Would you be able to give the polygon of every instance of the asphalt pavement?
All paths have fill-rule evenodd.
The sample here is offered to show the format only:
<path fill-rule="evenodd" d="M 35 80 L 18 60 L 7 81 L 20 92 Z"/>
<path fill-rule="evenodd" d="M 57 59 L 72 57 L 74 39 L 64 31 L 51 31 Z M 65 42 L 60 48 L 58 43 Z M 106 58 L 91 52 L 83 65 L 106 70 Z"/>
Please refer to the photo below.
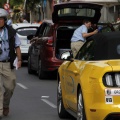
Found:
<path fill-rule="evenodd" d="M 27 66 L 21 66 L 23 67 L 18 70 L 16 70 L 17 79 L 16 82 L 16 87 L 13 96 L 11 100 L 10 108 L 10 112 L 8 116 L 7 117 L 3 117 L 3 120 L 60 120 L 57 113 L 57 80 L 55 79 L 51 79 L 49 78 L 45 80 L 40 80 L 36 74 L 29 75 L 27 71 Z M 63 119 L 66 120 L 68 119 Z"/>

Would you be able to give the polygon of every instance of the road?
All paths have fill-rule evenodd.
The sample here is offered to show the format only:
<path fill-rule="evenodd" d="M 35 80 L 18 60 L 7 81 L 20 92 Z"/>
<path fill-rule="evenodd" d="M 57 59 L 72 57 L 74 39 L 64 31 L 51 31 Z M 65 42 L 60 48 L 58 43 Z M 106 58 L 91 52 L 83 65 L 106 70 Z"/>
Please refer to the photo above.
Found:
<path fill-rule="evenodd" d="M 16 70 L 17 79 L 16 84 L 17 82 L 16 87 L 13 96 L 11 100 L 10 108 L 10 112 L 8 116 L 7 117 L 3 117 L 3 120 L 60 120 L 60 119 L 57 114 L 56 98 L 57 92 L 57 81 L 56 79 L 40 80 L 39 79 L 36 74 L 30 75 L 27 72 L 27 67 L 25 66 L 21 66 L 23 67 L 18 70 Z M 63 120 L 67 120 L 69 119 L 65 119 Z"/>

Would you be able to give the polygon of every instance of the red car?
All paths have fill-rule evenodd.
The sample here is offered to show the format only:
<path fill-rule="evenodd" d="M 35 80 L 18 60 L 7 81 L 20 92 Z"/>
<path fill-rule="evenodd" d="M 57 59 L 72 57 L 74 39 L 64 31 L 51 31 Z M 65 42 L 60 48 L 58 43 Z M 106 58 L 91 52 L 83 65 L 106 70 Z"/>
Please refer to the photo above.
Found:
<path fill-rule="evenodd" d="M 97 24 L 99 20 L 101 15 L 101 11 L 102 5 L 90 3 L 83 2 L 77 1 L 79 2 L 68 2 L 54 5 L 54 11 L 52 15 L 52 20 L 44 20 L 41 25 L 37 31 L 35 36 L 28 36 L 31 41 L 31 45 L 29 48 L 28 55 L 29 53 L 28 64 L 28 73 L 32 73 L 33 71 L 37 71 L 38 73 L 39 78 L 45 78 L 47 74 L 46 73 L 48 72 L 57 70 L 60 65 L 61 65 L 63 61 L 59 59 L 60 56 L 62 52 L 71 50 L 70 46 L 71 42 L 70 40 L 75 29 L 81 25 L 82 25 L 84 19 L 90 19 L 92 22 L 92 24 Z"/>

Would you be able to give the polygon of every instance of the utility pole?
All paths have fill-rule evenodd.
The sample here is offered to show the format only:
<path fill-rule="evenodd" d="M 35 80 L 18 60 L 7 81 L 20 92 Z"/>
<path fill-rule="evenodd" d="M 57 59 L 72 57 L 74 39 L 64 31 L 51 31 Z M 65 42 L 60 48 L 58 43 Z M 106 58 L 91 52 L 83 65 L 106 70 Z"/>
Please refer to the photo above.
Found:
<path fill-rule="evenodd" d="M 24 4 L 23 8 L 25 11 L 26 4 L 26 0 L 24 0 Z"/>
<path fill-rule="evenodd" d="M 7 0 L 7 3 L 9 3 L 9 0 Z"/>
<path fill-rule="evenodd" d="M 24 0 L 24 6 L 23 7 L 25 17 L 27 14 L 27 0 Z"/>

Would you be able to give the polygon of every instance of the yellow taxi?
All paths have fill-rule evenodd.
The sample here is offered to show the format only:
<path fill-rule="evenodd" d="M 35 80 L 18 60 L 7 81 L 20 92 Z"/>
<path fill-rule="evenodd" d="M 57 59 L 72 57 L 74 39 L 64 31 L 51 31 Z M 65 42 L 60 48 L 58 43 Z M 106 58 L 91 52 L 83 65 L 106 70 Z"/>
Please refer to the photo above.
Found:
<path fill-rule="evenodd" d="M 79 51 L 75 58 L 73 59 L 71 51 L 67 51 L 61 54 L 60 59 L 65 60 L 58 70 L 57 81 L 58 81 L 57 94 L 57 105 L 58 115 L 61 119 L 64 118 L 71 116 L 71 115 L 77 118 L 77 120 L 120 120 L 120 32 L 108 32 L 104 33 L 99 33 L 89 38 L 82 47 Z"/>

